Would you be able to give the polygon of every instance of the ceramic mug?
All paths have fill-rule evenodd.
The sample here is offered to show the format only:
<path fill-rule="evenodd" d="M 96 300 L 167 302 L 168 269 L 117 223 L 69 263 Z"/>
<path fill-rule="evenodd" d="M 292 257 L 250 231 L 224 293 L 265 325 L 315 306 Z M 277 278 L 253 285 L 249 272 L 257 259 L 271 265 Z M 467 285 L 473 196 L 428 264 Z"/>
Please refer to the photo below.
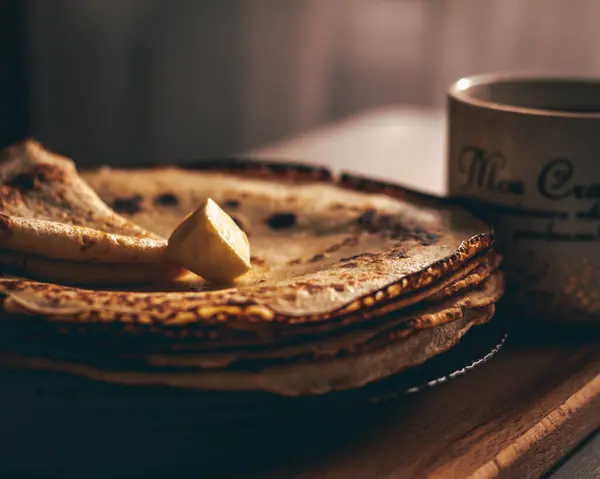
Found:
<path fill-rule="evenodd" d="M 490 74 L 463 78 L 452 84 L 448 96 L 448 177 L 450 194 L 486 213 L 494 225 L 499 248 L 504 255 L 504 266 L 508 281 L 507 300 L 534 318 L 574 322 L 600 321 L 600 80 L 511 74 Z"/>

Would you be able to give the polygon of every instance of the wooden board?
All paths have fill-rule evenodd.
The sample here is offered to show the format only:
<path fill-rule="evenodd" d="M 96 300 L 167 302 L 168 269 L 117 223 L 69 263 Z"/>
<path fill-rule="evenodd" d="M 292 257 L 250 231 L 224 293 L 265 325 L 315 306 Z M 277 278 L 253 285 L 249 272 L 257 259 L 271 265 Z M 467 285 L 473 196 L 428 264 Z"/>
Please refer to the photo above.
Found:
<path fill-rule="evenodd" d="M 60 436 L 68 426 L 36 403 L 21 404 L 28 420 L 9 421 L 16 415 L 0 403 L 4 436 L 9 444 L 0 449 L 0 470 L 12 462 L 8 476 L 26 465 L 29 475 L 88 477 L 126 476 L 133 477 L 180 477 L 329 478 L 447 478 L 540 477 L 600 426 L 600 332 L 597 328 L 584 331 L 572 329 L 557 331 L 545 326 L 532 327 L 525 319 L 515 321 L 516 330 L 498 355 L 466 376 L 421 393 L 374 405 L 342 409 L 325 414 L 307 413 L 299 418 L 264 420 L 257 424 L 207 427 L 195 424 L 187 410 L 194 405 L 174 402 L 168 408 L 178 411 L 182 419 L 175 426 L 165 423 L 164 414 L 150 404 L 135 411 L 138 427 L 130 430 L 131 416 L 119 426 L 112 422 L 102 437 L 89 429 L 70 434 L 68 446 Z M 338 140 L 344 159 L 351 156 L 353 139 L 365 137 L 363 119 L 331 130 L 333 135 L 316 134 L 317 141 L 327 143 L 333 154 Z M 407 117 L 386 110 L 383 130 L 377 133 L 378 113 L 368 116 L 369 134 L 381 141 L 394 132 L 394 118 L 401 118 L 401 129 L 406 130 Z M 302 138 L 303 147 L 291 142 L 270 151 L 273 157 L 303 157 L 301 148 L 316 149 L 310 135 Z M 377 157 L 377 148 L 374 144 L 370 161 L 379 168 L 404 156 L 418 162 L 418 152 L 386 150 L 385 156 Z M 98 426 L 107 423 L 103 418 L 113 414 L 100 403 L 75 412 L 87 421 L 93 416 Z M 36 427 L 42 420 L 54 420 L 47 437 L 37 436 Z M 76 391 L 62 399 L 63 405 L 77 410 L 78 399 Z M 439 159 L 428 159 L 429 164 L 443 169 L 441 153 Z M 343 166 L 344 160 L 338 156 L 334 161 Z M 499 316 L 495 321 L 509 321 Z"/>
<path fill-rule="evenodd" d="M 123 409 L 121 419 L 105 401 L 92 402 L 83 407 L 78 391 L 67 392 L 58 401 L 72 413 L 69 421 L 43 398 L 15 404 L 6 402 L 0 412 L 5 437 L 9 439 L 0 451 L 0 470 L 6 476 L 25 471 L 34 476 L 41 474 L 62 477 L 106 477 L 116 470 L 131 477 L 164 477 L 168 475 L 201 477 L 304 478 L 451 478 L 540 477 L 600 425 L 600 331 L 592 331 L 576 334 L 571 330 L 552 334 L 512 333 L 503 349 L 488 362 L 462 377 L 423 392 L 372 405 L 350 406 L 327 412 L 307 411 L 299 417 L 264 418 L 255 423 L 202 425 L 191 401 L 170 400 L 156 407 L 150 398 Z"/>
<path fill-rule="evenodd" d="M 513 336 L 512 342 L 486 365 L 455 381 L 423 393 L 386 404 L 359 417 L 348 418 L 348 423 L 337 423 L 338 430 L 329 430 L 328 437 L 305 449 L 301 458 L 278 467 L 263 477 L 342 478 L 409 478 L 414 477 L 451 478 L 538 477 L 548 470 L 600 425 L 600 343 L 577 340 L 556 341 L 557 336 L 546 336 L 539 342 L 528 336 L 520 338 Z"/>

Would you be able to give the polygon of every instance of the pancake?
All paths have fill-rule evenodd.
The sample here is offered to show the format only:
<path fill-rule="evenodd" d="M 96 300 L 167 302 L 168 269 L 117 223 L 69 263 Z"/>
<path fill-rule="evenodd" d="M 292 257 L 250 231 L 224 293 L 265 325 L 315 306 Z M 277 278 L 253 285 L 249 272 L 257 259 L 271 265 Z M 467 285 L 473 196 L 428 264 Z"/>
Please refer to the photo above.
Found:
<path fill-rule="evenodd" d="M 225 344 L 241 345 L 257 344 L 291 336 L 308 335 L 366 321 L 396 312 L 426 301 L 437 294 L 448 296 L 448 288 L 453 288 L 454 294 L 460 290 L 456 283 L 467 278 L 464 289 L 479 282 L 478 276 L 488 274 L 497 267 L 498 256 L 493 252 L 470 261 L 460 270 L 428 287 L 409 294 L 396 294 L 395 285 L 358 299 L 353 303 L 320 315 L 294 316 L 278 314 L 263 303 L 272 297 L 272 289 L 257 290 L 253 286 L 233 288 L 222 291 L 150 293 L 83 289 L 38 282 L 19 278 L 0 278 L 0 306 L 5 317 L 44 316 L 50 324 L 65 330 L 72 326 L 81 334 L 89 332 L 97 341 L 103 331 L 109 330 L 112 338 L 121 332 L 142 337 L 153 328 L 163 328 L 171 338 L 190 338 L 197 347 L 213 347 L 218 337 L 220 348 Z M 472 272 L 476 276 L 475 281 L 469 278 Z"/>
<path fill-rule="evenodd" d="M 127 328 L 119 337 L 113 328 L 103 332 L 90 328 L 86 335 L 83 326 L 75 326 L 70 330 L 62 325 L 55 329 L 50 327 L 41 328 L 39 324 L 33 323 L 29 332 L 19 323 L 21 332 L 27 335 L 26 342 L 36 335 L 45 337 L 43 349 L 71 351 L 77 355 L 97 349 L 95 356 L 127 358 L 151 357 L 162 364 L 178 364 L 199 362 L 229 364 L 239 360 L 263 358 L 284 358 L 305 355 L 310 352 L 312 356 L 324 356 L 355 350 L 366 342 L 391 332 L 397 336 L 408 335 L 418 329 L 434 327 L 460 318 L 469 309 L 485 307 L 495 303 L 503 293 L 503 280 L 499 272 L 494 271 L 482 284 L 455 297 L 438 302 L 432 302 L 421 308 L 410 308 L 403 312 L 358 324 L 342 325 L 330 330 L 289 327 L 283 327 L 289 333 L 285 336 L 255 337 L 246 335 L 229 342 L 227 337 L 214 336 L 209 342 L 168 334 L 168 341 L 152 342 L 148 336 Z M 172 358 L 160 355 L 165 353 L 177 353 Z M 11 323 L 6 321 L 3 325 L 6 331 Z M 44 326 L 57 325 L 47 322 Z"/>
<path fill-rule="evenodd" d="M 17 358 L 22 367 L 62 370 L 93 378 L 127 384 L 157 384 L 224 391 L 264 390 L 285 395 L 319 394 L 334 390 L 358 387 L 420 363 L 454 346 L 472 325 L 490 320 L 504 286 L 489 226 L 445 201 L 408 191 L 401 187 L 344 174 L 338 177 L 321 167 L 242 160 L 203 162 L 177 166 L 100 169 L 78 173 L 70 160 L 46 151 L 31 140 L 4 151 L 0 165 L 0 263 L 4 276 L 0 278 L 0 338 L 7 365 Z M 165 239 L 187 214 L 210 197 L 220 204 L 249 236 L 253 269 L 232 286 L 223 289 L 164 260 Z"/>
<path fill-rule="evenodd" d="M 5 149 L 0 158 L 0 248 L 39 255 L 49 258 L 80 261 L 101 262 L 156 262 L 167 241 L 113 212 L 79 176 L 72 161 L 66 158 L 49 152 L 35 141 L 27 141 Z"/>
<path fill-rule="evenodd" d="M 119 284 L 136 284 L 154 282 L 174 281 L 178 278 L 185 278 L 185 274 L 179 266 L 171 264 L 166 264 L 160 267 L 146 263 L 92 263 L 57 260 L 20 252 L 0 249 L 0 263 L 5 271 L 33 277 L 43 281 L 51 281 L 61 284 L 70 284 L 74 282 L 81 285 L 89 285 L 98 287 L 114 285 L 117 277 Z"/>
<path fill-rule="evenodd" d="M 356 300 L 377 291 L 375 302 L 383 303 L 432 286 L 462 269 L 468 263 L 488 250 L 492 243 L 489 227 L 462 211 L 442 204 L 425 200 L 402 189 L 382 186 L 378 192 L 361 192 L 368 186 L 346 176 L 336 180 L 322 170 L 278 166 L 272 169 L 250 163 L 233 165 L 224 163 L 221 171 L 162 168 L 134 170 L 100 169 L 66 183 L 61 175 L 58 188 L 50 176 L 44 176 L 40 192 L 36 189 L 21 193 L 21 203 L 28 205 L 29 223 L 47 221 L 79 231 L 72 223 L 83 223 L 91 206 L 84 207 L 63 203 L 56 207 L 55 197 L 75 198 L 65 189 L 71 184 L 97 192 L 103 205 L 123 206 L 130 198 L 137 198 L 135 209 L 105 215 L 111 234 L 129 233 L 131 241 L 137 241 L 136 230 L 158 244 L 157 236 L 166 237 L 192 209 L 210 197 L 226 208 L 242 225 L 249 235 L 252 249 L 253 271 L 241 280 L 237 287 L 218 291 L 203 291 L 211 287 L 200 278 L 177 286 L 181 289 L 197 289 L 199 293 L 165 293 L 162 285 L 151 295 L 137 294 L 102 297 L 103 321 L 118 321 L 131 310 L 136 310 L 148 322 L 182 324 L 186 322 L 238 320 L 299 322 L 322 319 L 333 314 L 348 314 L 362 306 Z M 37 236 L 39 244 L 28 251 L 21 251 L 5 241 L 2 249 L 25 253 L 50 261 L 44 268 L 43 280 L 64 283 L 78 282 L 78 267 L 68 279 L 69 268 L 58 268 L 56 281 L 52 276 L 52 259 L 65 259 L 73 262 L 81 252 L 45 253 L 45 242 Z M 50 158 L 57 164 L 68 161 L 28 144 L 20 149 L 37 154 L 11 156 L 0 166 L 5 167 L 4 178 L 14 178 L 14 172 L 30 169 L 31 164 Z M 63 290 L 69 297 L 70 309 L 81 298 L 81 312 L 73 321 L 98 320 L 98 311 L 87 306 L 101 294 Z M 105 242 L 107 257 L 119 261 L 128 257 L 129 249 L 119 253 L 119 245 Z M 31 259 L 15 272 L 21 275 L 35 277 L 37 260 Z M 48 287 L 45 292 L 51 302 L 59 304 L 60 289 Z M 77 221 L 59 223 L 72 212 Z M 165 303 L 181 305 L 168 311 L 160 306 Z M 124 279 L 115 273 L 115 286 Z M 1 287 L 9 292 L 12 286 L 7 282 Z M 60 240 L 66 245 L 71 241 L 67 235 Z M 28 213 L 14 206 L 11 212 Z M 28 194 L 37 200 L 30 206 Z M 37 238 L 32 228 L 31 239 Z"/>
<path fill-rule="evenodd" d="M 181 268 L 168 262 L 164 257 L 166 240 L 117 214 L 106 205 L 80 176 L 71 160 L 47 151 L 37 142 L 30 140 L 7 148 L 0 156 L 0 264 L 4 270 L 14 271 L 47 280 L 71 282 L 75 277 L 87 284 L 114 284 L 117 277 L 123 283 L 152 281 L 157 278 L 175 278 L 183 273 Z M 98 263 L 117 264 L 113 267 L 97 266 Z M 7 256 L 6 251 L 15 252 Z"/>
<path fill-rule="evenodd" d="M 389 341 L 385 346 L 362 352 L 361 354 L 326 360 L 296 363 L 261 368 L 256 370 L 225 370 L 209 369 L 202 371 L 155 371 L 102 369 L 90 363 L 61 360 L 44 357 L 6 353 L 0 355 L 0 361 L 4 366 L 31 369 L 66 372 L 91 379 L 132 386 L 164 386 L 180 388 L 235 392 L 248 391 L 263 391 L 286 396 L 314 395 L 359 387 L 423 363 L 429 358 L 442 353 L 453 347 L 473 325 L 487 322 L 494 314 L 494 305 L 484 308 L 470 310 L 460 319 L 429 329 L 423 330 L 397 341 Z"/>

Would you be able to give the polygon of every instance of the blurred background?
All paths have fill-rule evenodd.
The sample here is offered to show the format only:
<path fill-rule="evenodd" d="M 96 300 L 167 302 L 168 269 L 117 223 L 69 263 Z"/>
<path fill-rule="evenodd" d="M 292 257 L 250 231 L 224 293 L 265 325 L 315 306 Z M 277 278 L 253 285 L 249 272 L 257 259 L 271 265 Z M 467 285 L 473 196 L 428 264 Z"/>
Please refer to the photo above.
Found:
<path fill-rule="evenodd" d="M 76 158 L 79 163 L 113 163 L 229 155 L 294 135 L 374 107 L 395 104 L 443 109 L 446 86 L 459 76 L 494 70 L 550 70 L 576 74 L 600 74 L 600 0 L 125 0 L 0 0 L 0 66 L 0 141 L 3 145 L 30 134 L 49 146 Z"/>

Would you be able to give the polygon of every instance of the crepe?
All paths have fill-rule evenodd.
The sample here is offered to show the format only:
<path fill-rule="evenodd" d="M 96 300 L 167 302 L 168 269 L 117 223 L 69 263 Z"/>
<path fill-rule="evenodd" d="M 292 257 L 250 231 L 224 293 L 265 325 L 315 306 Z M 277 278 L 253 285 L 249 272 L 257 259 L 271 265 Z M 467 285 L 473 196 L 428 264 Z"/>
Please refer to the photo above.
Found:
<path fill-rule="evenodd" d="M 465 318 L 411 335 L 408 339 L 391 343 L 360 354 L 327 361 L 318 361 L 263 368 L 254 371 L 234 370 L 209 370 L 202 372 L 160 371 L 150 372 L 99 368 L 82 361 L 76 362 L 21 355 L 0 355 L 0 359 L 6 366 L 67 372 L 92 379 L 127 385 L 161 386 L 231 392 L 252 391 L 264 391 L 285 396 L 314 395 L 360 387 L 422 363 L 430 357 L 444 352 L 454 346 L 473 324 L 487 322 L 495 310 L 491 307 L 467 313 Z"/>
<path fill-rule="evenodd" d="M 42 347 L 24 349 L 27 354 L 4 355 L 4 364 L 18 364 L 20 368 L 38 368 L 70 372 L 90 378 L 130 385 L 146 385 L 180 387 L 224 391 L 246 391 L 261 390 L 283 395 L 323 394 L 333 390 L 355 388 L 418 364 L 432 356 L 450 349 L 471 326 L 488 321 L 494 313 L 494 305 L 503 292 L 501 275 L 496 272 L 487 279 L 482 287 L 441 303 L 431 305 L 424 310 L 368 324 L 361 328 L 345 330 L 317 341 L 313 339 L 257 349 L 231 349 L 227 352 L 209 352 L 190 354 L 145 352 L 146 345 L 136 348 L 114 347 L 102 347 L 93 339 L 74 348 L 72 344 L 46 341 Z M 97 351 L 91 353 L 93 344 Z"/>
<path fill-rule="evenodd" d="M 11 148 L 0 165 L 2 213 L 9 219 L 0 243 L 0 265 L 15 276 L 0 278 L 2 330 L 14 340 L 4 361 L 66 371 L 98 379 L 130 384 L 154 384 L 226 391 L 263 390 L 286 395 L 315 394 L 356 387 L 413 366 L 454 346 L 471 326 L 490 319 L 504 286 L 489 227 L 464 211 L 400 187 L 346 175 L 336 177 L 321 167 L 251 161 L 202 162 L 186 166 L 119 169 L 103 168 L 78 175 L 70 161 L 47 152 L 36 143 Z M 163 259 L 164 240 L 182 219 L 210 196 L 222 206 L 247 233 L 251 245 L 253 269 L 233 286 L 222 290 L 194 275 L 186 275 Z M 49 164 L 65 173 L 57 176 L 34 173 Z M 14 179 L 25 172 L 35 180 L 24 185 Z M 86 237 L 100 240 L 83 251 Z"/>
<path fill-rule="evenodd" d="M 81 285 L 108 286 L 118 284 L 134 284 L 169 281 L 179 278 L 185 278 L 186 273 L 178 265 L 166 263 L 162 264 L 158 267 L 153 263 L 94 263 L 57 260 L 15 251 L 5 250 L 0 250 L 0 265 L 8 271 L 18 272 L 42 280 L 64 284 L 77 283 Z"/>
<path fill-rule="evenodd" d="M 167 262 L 163 254 L 167 241 L 117 214 L 106 205 L 78 174 L 72 161 L 46 150 L 37 142 L 29 140 L 6 149 L 0 156 L 0 248 L 24 254 L 0 258 L 0 263 L 7 268 L 20 269 L 39 278 L 59 281 L 80 278 L 89 284 L 114 283 L 117 277 L 124 283 L 176 277 L 183 270 Z M 84 275 L 81 266 L 72 262 L 87 262 Z M 97 263 L 110 263 L 114 267 L 96 266 Z"/>

